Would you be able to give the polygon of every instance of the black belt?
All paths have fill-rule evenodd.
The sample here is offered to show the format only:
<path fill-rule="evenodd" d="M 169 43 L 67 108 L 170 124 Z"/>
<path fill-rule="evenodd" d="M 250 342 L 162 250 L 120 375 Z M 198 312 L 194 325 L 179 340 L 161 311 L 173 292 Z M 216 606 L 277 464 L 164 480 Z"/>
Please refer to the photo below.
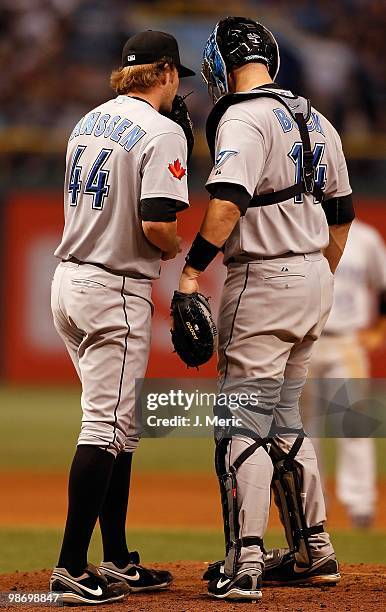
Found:
<path fill-rule="evenodd" d="M 74 263 L 78 265 L 84 265 L 86 264 L 99 267 L 105 271 L 116 276 L 132 278 L 137 279 L 143 279 L 147 278 L 135 273 L 126 274 L 128 273 L 116 271 L 102 264 L 94 262 L 82 261 L 73 256 L 65 260 L 63 258 L 62 260 L 63 263 L 69 262 Z"/>
<path fill-rule="evenodd" d="M 281 258 L 287 258 L 291 256 L 300 256 L 304 254 L 300 253 L 295 253 L 290 251 L 279 255 L 269 256 L 253 256 L 245 254 L 246 255 L 242 255 L 235 257 L 233 256 L 226 261 L 226 265 L 233 263 L 246 263 L 254 261 L 264 260 L 273 260 Z"/>

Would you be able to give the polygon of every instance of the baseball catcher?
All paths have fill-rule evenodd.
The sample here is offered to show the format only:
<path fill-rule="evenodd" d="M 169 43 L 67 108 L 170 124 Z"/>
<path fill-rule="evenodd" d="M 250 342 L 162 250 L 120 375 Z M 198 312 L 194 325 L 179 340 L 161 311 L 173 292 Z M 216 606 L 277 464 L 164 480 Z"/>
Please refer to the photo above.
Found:
<path fill-rule="evenodd" d="M 278 45 L 272 33 L 256 21 L 240 17 L 229 17 L 217 23 L 205 46 L 202 74 L 215 103 L 207 122 L 207 136 L 213 167 L 206 186 L 211 197 L 203 222 L 187 256 L 178 291 L 187 294 L 199 294 L 199 277 L 222 249 L 227 270 L 218 320 L 218 355 L 219 389 L 222 394 L 243 395 L 249 401 L 226 409 L 241 425 L 217 428 L 215 461 L 221 496 L 225 539 L 225 559 L 210 568 L 207 574 L 209 595 L 219 599 L 238 600 L 260 599 L 263 580 L 276 585 L 313 584 L 334 584 L 340 580 L 338 565 L 329 535 L 325 529 L 325 507 L 315 453 L 311 442 L 304 434 L 299 412 L 299 400 L 305 381 L 313 345 L 320 335 L 331 308 L 333 289 L 333 274 L 341 256 L 354 215 L 348 173 L 340 139 L 335 129 L 307 100 L 281 88 L 275 81 L 280 62 Z M 288 551 L 273 551 L 265 557 L 263 540 L 268 521 L 271 483 L 288 543 Z M 220 415 L 223 407 L 215 406 L 215 412 Z"/>

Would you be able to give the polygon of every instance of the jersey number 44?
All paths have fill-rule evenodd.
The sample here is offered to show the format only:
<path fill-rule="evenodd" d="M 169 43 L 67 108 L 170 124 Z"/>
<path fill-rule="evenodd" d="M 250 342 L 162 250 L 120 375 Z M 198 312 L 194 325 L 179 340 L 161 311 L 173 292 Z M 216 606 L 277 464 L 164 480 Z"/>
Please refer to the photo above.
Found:
<path fill-rule="evenodd" d="M 77 206 L 80 192 L 92 196 L 92 208 L 98 210 L 102 210 L 105 198 L 108 196 L 110 187 L 108 180 L 110 171 L 102 167 L 106 162 L 112 153 L 112 149 L 101 149 L 90 169 L 86 179 L 84 189 L 83 187 L 84 179 L 82 179 L 82 165 L 79 163 L 83 154 L 87 147 L 83 145 L 78 145 L 72 159 L 70 173 L 68 190 L 70 194 L 70 206 Z"/>

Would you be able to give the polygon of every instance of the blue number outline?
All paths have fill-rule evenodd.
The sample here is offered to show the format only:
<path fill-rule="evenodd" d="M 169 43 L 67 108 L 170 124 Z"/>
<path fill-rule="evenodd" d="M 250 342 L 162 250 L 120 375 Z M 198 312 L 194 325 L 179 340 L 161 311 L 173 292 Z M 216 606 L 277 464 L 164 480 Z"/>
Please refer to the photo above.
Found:
<path fill-rule="evenodd" d="M 105 198 L 108 196 L 110 190 L 110 186 L 107 181 L 111 170 L 103 169 L 103 165 L 108 159 L 114 149 L 107 149 L 103 148 L 99 153 L 93 164 L 87 177 L 84 193 L 93 196 L 92 208 L 95 210 L 102 210 L 103 208 Z"/>
<path fill-rule="evenodd" d="M 321 161 L 323 157 L 325 149 L 325 143 L 315 143 L 313 150 L 313 163 L 316 168 L 316 174 L 315 181 L 323 190 L 327 181 L 327 164 L 322 164 Z M 295 165 L 295 182 L 298 183 L 302 181 L 302 175 L 301 173 L 303 165 L 303 146 L 302 142 L 295 142 L 288 154 L 288 156 Z M 300 194 L 294 197 L 294 203 L 303 203 L 303 194 Z M 317 202 L 316 198 L 314 202 Z"/>
<path fill-rule="evenodd" d="M 72 160 L 70 173 L 68 191 L 70 195 L 71 193 L 70 206 L 77 206 L 79 194 L 81 190 L 83 181 L 81 179 L 82 165 L 77 165 L 83 153 L 87 147 L 83 145 L 78 145 L 73 156 Z"/>
<path fill-rule="evenodd" d="M 87 176 L 85 187 L 83 193 L 89 195 L 93 195 L 92 208 L 95 210 L 103 210 L 104 200 L 109 195 L 110 187 L 108 180 L 111 171 L 103 167 L 103 166 L 112 153 L 113 149 L 102 148 L 94 162 Z M 79 195 L 82 190 L 83 181 L 81 178 L 83 167 L 78 163 L 80 159 L 87 147 L 86 145 L 78 145 L 74 153 L 71 163 L 68 191 L 71 195 L 70 202 L 70 206 L 77 207 Z"/>

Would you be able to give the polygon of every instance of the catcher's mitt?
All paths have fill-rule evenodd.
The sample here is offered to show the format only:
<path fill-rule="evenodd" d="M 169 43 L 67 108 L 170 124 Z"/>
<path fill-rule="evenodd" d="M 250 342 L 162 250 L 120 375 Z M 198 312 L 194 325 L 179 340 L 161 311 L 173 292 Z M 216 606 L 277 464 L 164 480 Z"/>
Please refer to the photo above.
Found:
<path fill-rule="evenodd" d="M 187 161 L 189 162 L 194 146 L 194 141 L 193 126 L 185 100 L 187 96 L 183 97 L 179 95 L 176 95 L 173 101 L 171 112 L 163 112 L 164 115 L 178 124 L 183 129 L 187 142 Z"/>
<path fill-rule="evenodd" d="M 175 290 L 171 304 L 171 314 L 173 322 L 173 327 L 171 330 L 172 342 L 176 352 L 182 360 L 186 363 L 188 367 L 197 367 L 204 364 L 212 357 L 215 347 L 215 339 L 217 335 L 217 330 L 212 318 L 209 302 L 204 296 L 196 292 L 191 294 L 186 294 Z"/>

